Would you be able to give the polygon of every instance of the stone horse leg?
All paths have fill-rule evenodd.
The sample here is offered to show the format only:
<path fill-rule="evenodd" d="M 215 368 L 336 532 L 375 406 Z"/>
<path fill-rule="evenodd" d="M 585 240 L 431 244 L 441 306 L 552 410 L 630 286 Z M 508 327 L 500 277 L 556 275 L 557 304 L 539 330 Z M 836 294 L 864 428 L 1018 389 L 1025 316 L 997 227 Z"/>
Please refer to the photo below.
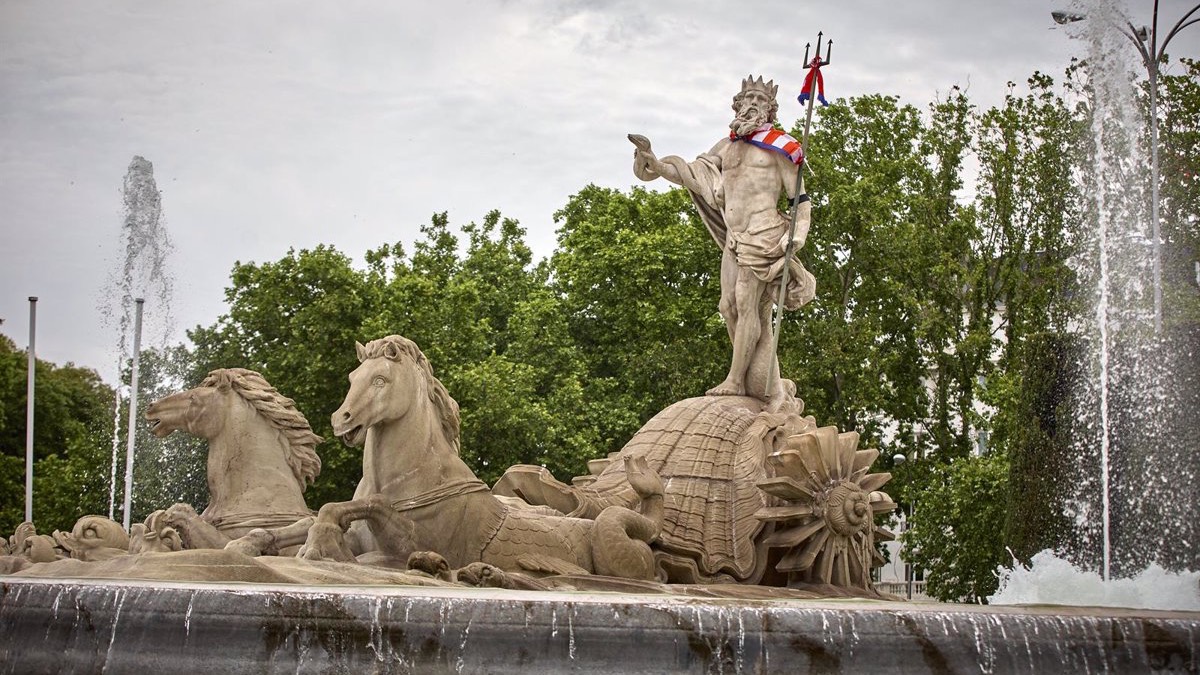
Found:
<path fill-rule="evenodd" d="M 235 551 L 250 556 L 291 554 L 286 548 L 297 547 L 304 543 L 309 527 L 314 521 L 313 517 L 304 518 L 290 525 L 271 529 L 256 528 L 239 538 L 233 540 L 197 514 L 190 504 L 178 503 L 163 511 L 154 512 L 146 522 L 154 524 L 151 530 L 161 535 L 163 526 L 170 526 L 177 532 L 185 549 L 223 549 Z"/>
<path fill-rule="evenodd" d="M 190 504 L 184 503 L 177 503 L 163 511 L 155 512 L 151 517 L 157 525 L 173 527 L 179 535 L 185 549 L 221 549 L 229 542 L 229 538 L 223 534 L 210 523 L 202 519 Z"/>
<path fill-rule="evenodd" d="M 649 469 L 644 457 L 630 457 L 623 463 L 627 478 L 636 495 L 630 506 L 611 505 L 601 510 L 594 518 L 522 517 L 517 510 L 483 551 L 483 560 L 504 569 L 520 570 L 540 575 L 564 575 L 589 573 L 630 579 L 653 580 L 657 577 L 655 559 L 650 545 L 660 534 L 663 518 L 663 484 L 657 473 Z"/>
<path fill-rule="evenodd" d="M 278 528 L 256 528 L 239 538 L 231 541 L 224 545 L 225 550 L 235 551 L 249 556 L 272 555 L 290 555 L 289 548 L 297 548 L 305 542 L 310 528 L 316 520 L 312 517 L 308 517 L 286 526 Z"/>
<path fill-rule="evenodd" d="M 389 500 L 382 495 L 373 495 L 368 498 L 337 503 L 330 503 L 322 506 L 315 521 L 307 532 L 306 540 L 297 555 L 308 560 L 330 560 L 344 562 L 355 562 L 356 557 L 345 537 L 346 531 L 354 521 L 366 521 L 380 547 L 379 555 L 406 566 L 409 554 L 414 553 L 414 539 L 415 525 L 411 520 L 393 508 Z"/>

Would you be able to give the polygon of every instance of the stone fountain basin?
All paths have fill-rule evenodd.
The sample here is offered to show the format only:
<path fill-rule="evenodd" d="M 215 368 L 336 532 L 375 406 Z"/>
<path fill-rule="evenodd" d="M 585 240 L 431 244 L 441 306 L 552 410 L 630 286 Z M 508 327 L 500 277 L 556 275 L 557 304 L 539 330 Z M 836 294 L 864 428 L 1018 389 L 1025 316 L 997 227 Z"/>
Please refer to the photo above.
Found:
<path fill-rule="evenodd" d="M 449 587 L 369 586 L 298 586 L 289 584 L 180 582 L 6 577 L 0 585 L 0 673 L 101 673 L 200 672 L 206 673 L 409 672 L 559 673 L 564 672 L 822 672 L 954 673 L 959 672 L 1194 672 L 1200 668 L 1200 613 L 1047 606 L 1015 608 L 857 600 L 750 600 L 589 592 L 547 592 Z"/>

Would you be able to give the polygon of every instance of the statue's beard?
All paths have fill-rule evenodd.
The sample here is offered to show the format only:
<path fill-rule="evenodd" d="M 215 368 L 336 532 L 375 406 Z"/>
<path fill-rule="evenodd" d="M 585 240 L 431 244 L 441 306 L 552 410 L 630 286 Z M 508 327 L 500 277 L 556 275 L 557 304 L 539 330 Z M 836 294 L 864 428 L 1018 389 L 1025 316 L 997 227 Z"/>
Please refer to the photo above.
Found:
<path fill-rule="evenodd" d="M 767 113 L 755 106 L 748 105 L 739 110 L 733 121 L 729 125 L 730 129 L 739 137 L 747 136 L 758 128 L 767 123 Z"/>

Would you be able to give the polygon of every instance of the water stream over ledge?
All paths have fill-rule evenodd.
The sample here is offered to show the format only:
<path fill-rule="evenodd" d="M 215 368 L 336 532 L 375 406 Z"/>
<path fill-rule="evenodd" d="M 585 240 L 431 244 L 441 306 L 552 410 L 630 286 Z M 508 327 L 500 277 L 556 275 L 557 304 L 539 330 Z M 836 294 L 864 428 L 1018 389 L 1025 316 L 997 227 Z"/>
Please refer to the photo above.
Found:
<path fill-rule="evenodd" d="M 7 637 L 0 649 L 0 672 L 319 672 L 716 672 L 840 672 L 945 673 L 1193 671 L 1200 666 L 1200 613 L 1050 607 L 1008 608 L 847 600 L 733 600 L 598 593 L 529 592 L 488 589 L 377 587 L 302 587 L 261 584 L 220 584 L 21 580 L 9 578 L 0 583 L 0 631 Z"/>

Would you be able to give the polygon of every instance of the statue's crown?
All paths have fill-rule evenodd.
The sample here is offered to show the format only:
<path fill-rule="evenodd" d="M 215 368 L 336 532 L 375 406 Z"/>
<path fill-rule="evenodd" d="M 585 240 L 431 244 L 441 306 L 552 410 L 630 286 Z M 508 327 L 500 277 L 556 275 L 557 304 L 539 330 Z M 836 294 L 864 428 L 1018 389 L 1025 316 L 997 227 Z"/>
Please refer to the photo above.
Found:
<path fill-rule="evenodd" d="M 757 90 L 762 92 L 774 100 L 777 94 L 778 86 L 774 84 L 772 80 L 764 82 L 761 76 L 756 79 L 752 74 L 743 80 L 741 90 L 744 93 L 753 90 Z"/>

